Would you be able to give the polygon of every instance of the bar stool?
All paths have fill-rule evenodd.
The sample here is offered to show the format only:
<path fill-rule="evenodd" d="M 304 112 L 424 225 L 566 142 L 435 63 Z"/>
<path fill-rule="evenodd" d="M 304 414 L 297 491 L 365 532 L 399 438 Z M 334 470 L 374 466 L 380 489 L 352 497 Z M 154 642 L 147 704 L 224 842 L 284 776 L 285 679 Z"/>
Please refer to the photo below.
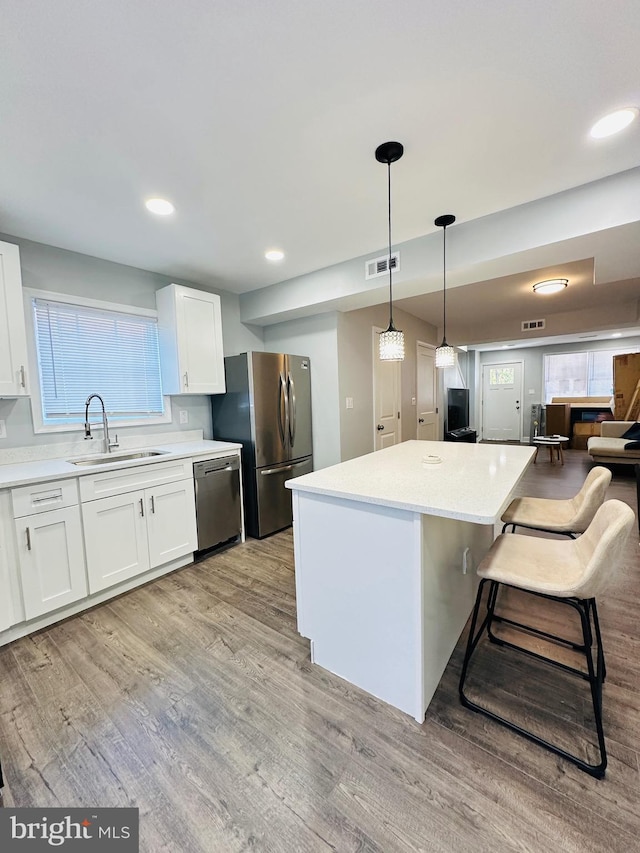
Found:
<path fill-rule="evenodd" d="M 501 519 L 504 523 L 502 533 L 510 526 L 513 533 L 518 526 L 530 529 L 561 534 L 575 538 L 575 534 L 584 532 L 587 528 L 604 500 L 606 492 L 612 477 L 611 471 L 601 466 L 595 466 L 588 474 L 581 489 L 573 498 L 564 500 L 528 497 L 516 498 L 508 506 Z"/>
<path fill-rule="evenodd" d="M 602 686 L 605 676 L 601 635 L 597 613 L 596 598 L 622 560 L 625 545 L 635 523 L 635 514 L 627 504 L 617 500 L 608 500 L 598 509 L 593 520 L 581 537 L 572 541 L 532 537 L 519 534 L 502 534 L 497 537 L 477 571 L 481 579 L 472 618 L 459 686 L 460 701 L 464 706 L 484 715 L 568 761 L 596 778 L 604 777 L 607 759 L 602 721 Z M 589 681 L 595 720 L 600 759 L 597 764 L 591 764 L 468 698 L 464 691 L 469 663 L 481 637 L 485 631 L 496 644 L 519 651 Z M 524 626 L 522 631 L 585 654 L 587 670 L 572 667 L 490 634 L 500 585 L 525 590 L 547 600 L 563 603 L 574 609 L 580 616 L 583 644 L 572 643 L 549 633 Z M 476 633 L 476 626 L 485 585 L 489 586 L 486 616 Z M 596 646 L 595 667 L 592 649 L 594 638 Z"/>

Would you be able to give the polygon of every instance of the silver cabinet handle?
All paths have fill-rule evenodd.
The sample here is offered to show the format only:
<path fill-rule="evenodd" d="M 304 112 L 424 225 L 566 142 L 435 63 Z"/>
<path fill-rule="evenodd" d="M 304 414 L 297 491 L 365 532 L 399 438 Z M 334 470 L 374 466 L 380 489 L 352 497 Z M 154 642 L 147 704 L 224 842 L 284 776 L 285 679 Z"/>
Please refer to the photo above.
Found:
<path fill-rule="evenodd" d="M 28 526 L 26 529 L 26 544 L 27 550 L 31 551 L 32 550 L 31 541 L 30 529 Z"/>
<path fill-rule="evenodd" d="M 140 505 L 140 513 L 141 517 L 144 517 L 145 513 L 144 512 L 144 502 L 143 498 L 141 498 L 139 499 Z"/>
<path fill-rule="evenodd" d="M 21 387 L 26 388 L 26 374 L 24 365 L 21 365 L 20 370 L 20 383 Z"/>
<path fill-rule="evenodd" d="M 188 372 L 185 372 L 184 375 L 184 385 L 187 390 L 189 386 L 188 376 Z"/>
<path fill-rule="evenodd" d="M 151 499 L 151 511 L 154 515 L 155 513 L 155 504 L 154 497 L 152 494 Z"/>

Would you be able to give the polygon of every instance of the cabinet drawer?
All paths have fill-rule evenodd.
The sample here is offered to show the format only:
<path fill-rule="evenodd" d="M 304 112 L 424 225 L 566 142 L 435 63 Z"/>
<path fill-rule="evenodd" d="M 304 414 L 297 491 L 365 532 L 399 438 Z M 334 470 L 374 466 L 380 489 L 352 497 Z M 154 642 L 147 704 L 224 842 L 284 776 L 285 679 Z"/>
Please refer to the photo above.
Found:
<path fill-rule="evenodd" d="M 80 495 L 82 503 L 140 489 L 144 489 L 167 483 L 193 477 L 193 462 L 191 458 L 170 461 L 156 462 L 147 465 L 109 471 L 80 478 Z"/>
<path fill-rule="evenodd" d="M 57 481 L 52 481 L 13 488 L 11 492 L 14 518 L 66 507 L 78 504 L 77 479 L 66 479 Z"/>

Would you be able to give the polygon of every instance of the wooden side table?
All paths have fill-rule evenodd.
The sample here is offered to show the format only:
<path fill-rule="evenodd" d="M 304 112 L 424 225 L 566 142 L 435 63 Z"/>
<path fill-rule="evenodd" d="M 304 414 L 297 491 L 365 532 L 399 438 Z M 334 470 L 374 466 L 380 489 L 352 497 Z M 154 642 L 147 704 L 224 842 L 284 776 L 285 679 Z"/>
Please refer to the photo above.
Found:
<path fill-rule="evenodd" d="M 560 435 L 552 435 L 550 436 L 539 436 L 533 439 L 533 443 L 536 447 L 536 452 L 533 462 L 536 463 L 539 450 L 542 447 L 547 447 L 549 450 L 549 457 L 551 464 L 557 459 L 564 466 L 564 460 L 562 444 L 569 441 L 569 437 Z M 555 451 L 555 460 L 554 458 Z"/>

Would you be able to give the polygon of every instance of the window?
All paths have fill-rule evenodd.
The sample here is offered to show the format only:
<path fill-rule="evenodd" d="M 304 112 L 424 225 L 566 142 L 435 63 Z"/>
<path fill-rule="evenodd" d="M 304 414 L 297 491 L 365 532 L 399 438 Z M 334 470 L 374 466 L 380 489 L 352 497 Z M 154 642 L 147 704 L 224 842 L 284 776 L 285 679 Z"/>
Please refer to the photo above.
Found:
<path fill-rule="evenodd" d="M 489 371 L 489 381 L 491 386 L 506 385 L 513 385 L 515 381 L 515 368 L 510 366 L 502 367 L 491 367 Z"/>
<path fill-rule="evenodd" d="M 583 396 L 603 396 L 608 397 L 613 394 L 613 356 L 637 350 L 637 346 L 623 349 L 550 354 L 544 355 L 544 398 L 546 403 L 550 403 L 553 397 Z"/>
<path fill-rule="evenodd" d="M 41 293 L 30 297 L 34 344 L 39 378 L 39 393 L 35 390 L 33 405 L 36 430 L 64 429 L 84 422 L 86 398 L 92 393 L 97 393 L 103 398 L 109 419 L 121 424 L 163 422 L 170 419 L 161 384 L 156 312 L 113 306 L 87 300 L 72 302 L 61 296 L 50 297 Z"/>

